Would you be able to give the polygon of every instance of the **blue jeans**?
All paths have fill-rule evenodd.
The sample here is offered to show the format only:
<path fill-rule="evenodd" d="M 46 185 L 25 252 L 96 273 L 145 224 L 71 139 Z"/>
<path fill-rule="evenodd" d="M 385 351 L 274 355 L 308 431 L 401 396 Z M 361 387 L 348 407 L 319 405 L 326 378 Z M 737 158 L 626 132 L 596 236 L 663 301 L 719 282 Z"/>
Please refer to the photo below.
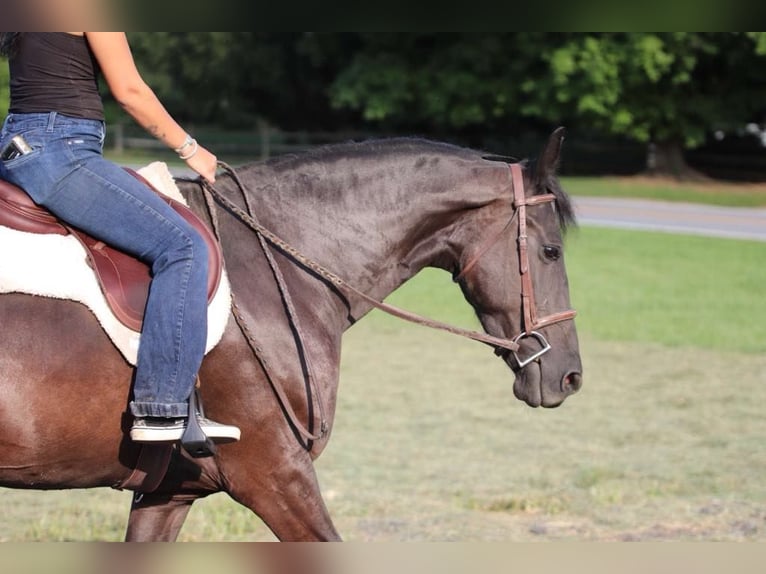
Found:
<path fill-rule="evenodd" d="M 0 163 L 0 177 L 25 189 L 35 202 L 47 208 L 61 219 L 97 238 L 135 256 L 150 266 L 153 277 L 147 302 L 135 374 L 131 412 L 137 416 L 180 417 L 188 414 L 188 403 L 204 353 L 207 333 L 207 247 L 197 232 L 181 217 L 151 190 L 113 163 L 103 159 L 102 150 L 105 132 L 103 122 L 69 117 L 55 113 L 9 114 L 0 133 L 0 150 L 16 135 L 20 133 L 32 148 L 32 153 Z"/>

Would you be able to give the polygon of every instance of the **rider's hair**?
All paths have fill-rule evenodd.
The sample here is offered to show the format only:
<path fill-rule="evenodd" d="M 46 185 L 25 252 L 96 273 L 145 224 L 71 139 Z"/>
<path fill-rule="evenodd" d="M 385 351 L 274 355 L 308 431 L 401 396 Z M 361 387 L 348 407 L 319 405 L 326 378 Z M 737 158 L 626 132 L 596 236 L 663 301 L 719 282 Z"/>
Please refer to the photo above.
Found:
<path fill-rule="evenodd" d="M 13 52 L 16 46 L 19 37 L 21 33 L 19 32 L 0 32 L 0 56 L 9 57 Z"/>

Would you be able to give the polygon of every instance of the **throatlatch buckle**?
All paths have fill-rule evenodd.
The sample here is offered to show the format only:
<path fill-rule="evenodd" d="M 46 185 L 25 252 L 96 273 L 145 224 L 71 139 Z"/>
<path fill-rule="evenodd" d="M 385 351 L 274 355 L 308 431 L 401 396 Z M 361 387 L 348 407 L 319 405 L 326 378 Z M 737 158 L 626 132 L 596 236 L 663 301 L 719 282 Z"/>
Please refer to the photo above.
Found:
<path fill-rule="evenodd" d="M 534 338 L 539 342 L 542 347 L 541 349 L 529 357 L 523 360 L 519 357 L 516 351 L 511 351 L 519 367 L 522 368 L 534 361 L 546 353 L 551 349 L 551 346 L 542 334 L 536 331 L 532 331 L 530 332 L 523 332 L 513 339 L 513 343 L 517 343 L 525 338 Z"/>

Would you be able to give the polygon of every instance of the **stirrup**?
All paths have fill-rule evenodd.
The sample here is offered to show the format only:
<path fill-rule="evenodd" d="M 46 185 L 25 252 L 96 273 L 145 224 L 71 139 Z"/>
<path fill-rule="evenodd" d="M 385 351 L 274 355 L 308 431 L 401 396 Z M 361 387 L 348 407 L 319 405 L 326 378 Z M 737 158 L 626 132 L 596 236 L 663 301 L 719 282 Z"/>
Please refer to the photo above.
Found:
<path fill-rule="evenodd" d="M 191 394 L 189 400 L 187 423 L 180 440 L 182 446 L 192 457 L 197 458 L 212 456 L 216 454 L 216 448 L 214 442 L 205 434 L 200 425 L 198 414 L 204 418 L 204 413 L 198 395 L 198 390 L 196 387 Z"/>

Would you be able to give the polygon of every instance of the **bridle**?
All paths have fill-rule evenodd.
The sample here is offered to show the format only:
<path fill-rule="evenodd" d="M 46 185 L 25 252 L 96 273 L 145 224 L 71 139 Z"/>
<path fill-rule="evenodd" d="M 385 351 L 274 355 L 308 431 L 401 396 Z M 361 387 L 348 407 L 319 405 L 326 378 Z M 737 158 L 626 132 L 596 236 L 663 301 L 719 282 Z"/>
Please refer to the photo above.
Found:
<path fill-rule="evenodd" d="M 305 349 L 305 336 L 287 285 L 272 252 L 273 247 L 336 287 L 365 301 L 374 307 L 401 319 L 427 327 L 441 330 L 482 342 L 495 348 L 495 354 L 502 355 L 511 352 L 521 369 L 552 348 L 544 336 L 536 330 L 558 322 L 574 318 L 576 311 L 570 310 L 537 319 L 527 251 L 526 206 L 555 201 L 553 193 L 525 198 L 521 167 L 517 164 L 510 164 L 514 195 L 514 215 L 502 229 L 486 243 L 466 265 L 456 280 L 465 276 L 484 253 L 496 243 L 515 218 L 519 218 L 519 232 L 518 237 L 524 323 L 524 330 L 512 340 L 454 326 L 421 316 L 378 300 L 361 291 L 304 254 L 259 223 L 251 206 L 245 186 L 234 169 L 219 160 L 219 166 L 223 168 L 237 185 L 245 201 L 246 212 L 203 179 L 200 181 L 214 231 L 220 242 L 221 236 L 215 204 L 219 204 L 256 234 L 274 275 L 300 350 Z M 253 353 L 262 366 L 273 389 L 289 420 L 300 435 L 307 440 L 306 447 L 310 451 L 311 441 L 321 439 L 328 431 L 323 404 L 309 357 L 305 354 L 307 385 L 307 399 L 310 412 L 311 394 L 316 396 L 319 409 L 320 428 L 318 433 L 314 433 L 300 422 L 286 394 L 277 380 L 269 375 L 270 369 L 265 354 L 258 344 L 232 293 L 232 310 L 235 320 Z M 535 338 L 543 346 L 542 350 L 523 360 L 518 356 L 519 342 L 526 338 Z"/>
<path fill-rule="evenodd" d="M 499 348 L 494 352 L 500 355 L 511 351 L 520 369 L 538 359 L 551 349 L 551 345 L 538 329 L 575 318 L 577 312 L 573 309 L 551 314 L 538 318 L 531 275 L 529 265 L 526 206 L 533 206 L 556 201 L 556 196 L 551 193 L 526 197 L 524 189 L 523 173 L 519 163 L 509 164 L 512 180 L 514 214 L 500 230 L 486 241 L 478 251 L 468 260 L 454 280 L 458 282 L 465 278 L 478 261 L 491 247 L 495 245 L 510 227 L 514 219 L 518 218 L 518 248 L 521 283 L 522 312 L 523 322 L 521 333 L 511 340 L 518 345 L 521 340 L 528 338 L 535 338 L 541 346 L 541 349 L 525 359 L 521 359 L 516 350 Z"/>

